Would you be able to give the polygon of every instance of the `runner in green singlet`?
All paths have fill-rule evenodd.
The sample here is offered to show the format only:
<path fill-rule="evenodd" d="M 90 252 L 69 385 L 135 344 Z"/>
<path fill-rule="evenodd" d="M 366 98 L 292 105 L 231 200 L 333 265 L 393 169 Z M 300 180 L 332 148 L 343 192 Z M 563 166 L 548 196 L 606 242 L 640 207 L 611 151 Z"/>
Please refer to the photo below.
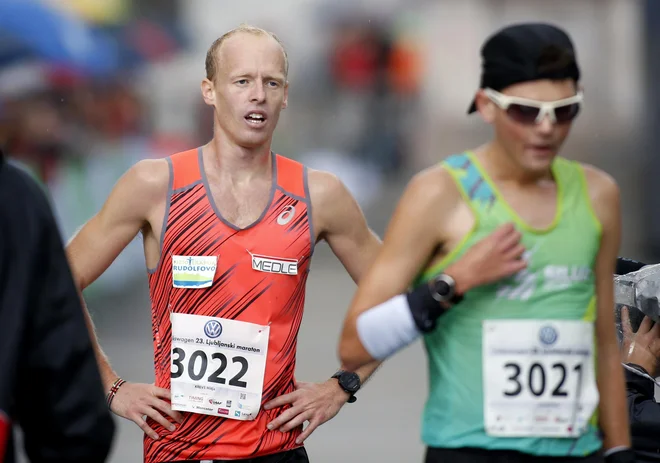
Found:
<path fill-rule="evenodd" d="M 614 328 L 612 279 L 620 240 L 619 190 L 613 179 L 598 169 L 557 156 L 582 105 L 579 69 L 571 40 L 564 31 L 548 24 L 520 24 L 498 31 L 482 47 L 483 69 L 481 84 L 469 112 L 476 112 L 494 128 L 494 138 L 483 146 L 450 157 L 417 175 L 409 184 L 392 219 L 381 252 L 359 288 L 346 321 L 340 347 L 341 363 L 351 368 L 386 357 L 381 348 L 385 340 L 370 331 L 397 311 L 386 309 L 392 300 L 412 285 L 431 282 L 445 310 L 434 329 L 424 334 L 430 377 L 429 394 L 422 421 L 422 439 L 428 447 L 426 461 L 461 463 L 577 461 L 582 462 L 630 462 L 631 456 L 623 375 Z M 450 278 L 436 278 L 481 239 L 506 222 L 513 222 L 522 235 L 527 267 L 510 278 L 462 292 Z M 364 317 L 379 310 L 382 316 Z M 478 277 L 480 268 L 473 268 L 473 277 Z M 404 317 L 390 324 L 405 324 Z M 464 283 L 471 275 L 460 275 Z"/>

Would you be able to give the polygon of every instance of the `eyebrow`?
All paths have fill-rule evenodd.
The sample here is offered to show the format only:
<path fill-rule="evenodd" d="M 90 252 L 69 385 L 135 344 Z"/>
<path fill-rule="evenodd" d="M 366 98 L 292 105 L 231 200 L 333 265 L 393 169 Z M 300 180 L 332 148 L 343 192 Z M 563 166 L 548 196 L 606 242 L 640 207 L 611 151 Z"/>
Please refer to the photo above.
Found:
<path fill-rule="evenodd" d="M 250 78 L 254 76 L 251 72 L 237 72 L 230 75 L 230 79 L 233 80 L 244 78 Z M 264 80 L 273 80 L 282 83 L 285 81 L 284 73 L 279 75 L 280 76 L 267 74 L 263 76 Z"/>

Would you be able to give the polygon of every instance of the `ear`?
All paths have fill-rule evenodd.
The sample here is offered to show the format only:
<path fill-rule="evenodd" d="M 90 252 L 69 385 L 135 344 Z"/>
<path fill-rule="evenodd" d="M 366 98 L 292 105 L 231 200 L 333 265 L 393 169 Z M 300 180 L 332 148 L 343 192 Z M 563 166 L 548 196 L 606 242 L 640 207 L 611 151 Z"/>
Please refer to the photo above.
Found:
<path fill-rule="evenodd" d="M 201 91 L 203 99 L 206 104 L 210 106 L 214 106 L 215 102 L 215 91 L 214 84 L 209 80 L 205 78 L 201 83 Z"/>
<path fill-rule="evenodd" d="M 477 110 L 481 116 L 484 121 L 490 124 L 494 122 L 496 114 L 497 107 L 490 99 L 482 89 L 479 89 L 476 94 L 475 99 Z"/>
<path fill-rule="evenodd" d="M 286 109 L 288 105 L 288 98 L 289 82 L 287 81 L 284 86 L 284 96 L 282 104 L 282 109 Z"/>

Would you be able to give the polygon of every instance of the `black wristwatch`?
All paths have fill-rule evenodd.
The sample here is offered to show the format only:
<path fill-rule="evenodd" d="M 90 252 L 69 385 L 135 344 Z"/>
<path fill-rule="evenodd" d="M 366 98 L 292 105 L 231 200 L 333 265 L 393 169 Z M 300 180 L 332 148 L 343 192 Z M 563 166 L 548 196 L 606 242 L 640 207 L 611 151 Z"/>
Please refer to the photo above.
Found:
<path fill-rule="evenodd" d="M 446 302 L 453 305 L 459 303 L 463 298 L 463 296 L 456 293 L 455 286 L 456 286 L 455 281 L 451 276 L 442 273 L 432 278 L 428 283 L 432 297 L 439 302 Z"/>
<path fill-rule="evenodd" d="M 344 391 L 350 394 L 348 401 L 348 403 L 353 403 L 358 399 L 354 396 L 359 390 L 361 386 L 361 381 L 359 375 L 353 372 L 349 372 L 341 370 L 335 373 L 332 377 L 337 379 L 340 386 Z"/>

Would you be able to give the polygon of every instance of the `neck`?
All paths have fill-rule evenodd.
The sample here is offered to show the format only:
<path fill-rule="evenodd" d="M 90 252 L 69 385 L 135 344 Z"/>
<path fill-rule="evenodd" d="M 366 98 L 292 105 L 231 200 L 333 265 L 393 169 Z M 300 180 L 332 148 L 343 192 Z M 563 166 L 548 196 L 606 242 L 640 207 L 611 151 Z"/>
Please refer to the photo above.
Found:
<path fill-rule="evenodd" d="M 475 152 L 491 177 L 500 181 L 517 183 L 522 186 L 535 184 L 543 180 L 553 180 L 553 175 L 551 169 L 540 172 L 534 172 L 526 170 L 513 160 L 513 156 L 508 153 L 503 146 L 496 141 L 493 141 L 475 150 Z"/>
<path fill-rule="evenodd" d="M 236 183 L 245 182 L 258 177 L 267 176 L 272 172 L 270 141 L 261 146 L 254 148 L 247 148 L 239 146 L 220 131 L 216 131 L 216 135 L 203 149 L 203 154 L 205 158 L 205 168 L 215 174 Z"/>

